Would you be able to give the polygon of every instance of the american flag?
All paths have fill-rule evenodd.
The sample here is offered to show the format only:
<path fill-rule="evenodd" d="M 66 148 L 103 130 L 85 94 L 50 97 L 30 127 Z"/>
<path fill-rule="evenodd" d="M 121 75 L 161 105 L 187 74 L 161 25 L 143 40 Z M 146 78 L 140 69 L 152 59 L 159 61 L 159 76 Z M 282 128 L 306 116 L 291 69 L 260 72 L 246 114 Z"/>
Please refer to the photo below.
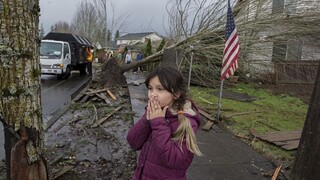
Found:
<path fill-rule="evenodd" d="M 226 25 L 226 41 L 224 50 L 223 55 L 222 67 L 221 76 L 221 80 L 223 80 L 233 75 L 235 71 L 238 67 L 238 58 L 240 53 L 239 46 L 239 41 L 236 28 L 235 26 L 234 19 L 230 5 L 230 1 L 228 0 L 227 22 Z"/>

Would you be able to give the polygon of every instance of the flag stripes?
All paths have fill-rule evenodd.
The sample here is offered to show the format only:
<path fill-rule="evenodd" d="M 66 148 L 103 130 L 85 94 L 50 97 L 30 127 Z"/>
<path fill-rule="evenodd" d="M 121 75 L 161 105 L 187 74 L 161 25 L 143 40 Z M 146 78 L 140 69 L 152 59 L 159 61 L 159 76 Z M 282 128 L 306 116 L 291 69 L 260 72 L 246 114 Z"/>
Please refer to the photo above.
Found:
<path fill-rule="evenodd" d="M 226 41 L 224 50 L 223 55 L 222 67 L 221 74 L 221 80 L 223 80 L 233 75 L 235 71 L 238 67 L 238 58 L 240 54 L 239 45 L 239 39 L 237 33 L 236 26 L 235 28 L 234 18 L 232 14 L 232 10 L 231 9 L 229 0 L 228 1 L 228 10 L 227 14 L 226 33 Z"/>

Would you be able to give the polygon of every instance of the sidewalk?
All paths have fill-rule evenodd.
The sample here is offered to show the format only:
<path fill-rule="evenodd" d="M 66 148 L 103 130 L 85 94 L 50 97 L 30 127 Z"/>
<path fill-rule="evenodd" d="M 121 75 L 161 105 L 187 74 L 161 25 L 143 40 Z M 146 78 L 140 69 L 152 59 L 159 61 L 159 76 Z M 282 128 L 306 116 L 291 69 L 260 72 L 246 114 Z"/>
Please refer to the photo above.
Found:
<path fill-rule="evenodd" d="M 264 177 L 262 172 L 267 172 L 274 169 L 273 165 L 264 157 L 255 151 L 248 145 L 241 140 L 235 137 L 229 132 L 223 130 L 216 126 L 212 126 L 214 127 L 208 131 L 203 131 L 200 127 L 197 133 L 197 138 L 200 149 L 205 156 L 203 157 L 195 157 L 190 168 L 188 169 L 187 176 L 187 180 L 257 180 L 270 179 L 270 177 Z M 147 88 L 143 82 L 144 78 L 142 74 L 138 73 L 127 72 L 125 75 L 126 76 L 131 100 L 132 109 L 136 114 L 133 121 L 136 122 L 143 113 L 147 100 Z"/>

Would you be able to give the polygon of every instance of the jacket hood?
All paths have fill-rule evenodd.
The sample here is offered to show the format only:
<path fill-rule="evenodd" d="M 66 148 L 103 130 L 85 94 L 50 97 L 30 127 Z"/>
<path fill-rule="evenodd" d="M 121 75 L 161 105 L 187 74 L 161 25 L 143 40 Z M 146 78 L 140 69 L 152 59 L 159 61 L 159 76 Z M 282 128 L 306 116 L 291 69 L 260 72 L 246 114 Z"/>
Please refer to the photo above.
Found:
<path fill-rule="evenodd" d="M 198 108 L 192 100 L 187 100 L 184 106 L 183 113 L 186 117 L 194 119 L 197 123 L 199 128 L 201 121 L 201 117 L 199 113 L 199 109 Z M 169 109 L 168 109 L 166 113 L 168 114 L 166 116 L 170 122 L 171 121 L 177 120 L 178 112 L 175 110 L 171 108 Z"/>

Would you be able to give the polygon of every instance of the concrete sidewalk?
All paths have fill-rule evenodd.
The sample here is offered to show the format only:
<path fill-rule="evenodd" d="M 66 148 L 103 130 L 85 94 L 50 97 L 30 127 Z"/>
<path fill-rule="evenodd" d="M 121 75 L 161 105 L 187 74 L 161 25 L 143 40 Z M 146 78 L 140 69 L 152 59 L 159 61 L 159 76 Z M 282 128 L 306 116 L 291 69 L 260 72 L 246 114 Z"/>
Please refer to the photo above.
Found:
<path fill-rule="evenodd" d="M 210 131 L 204 131 L 200 128 L 197 134 L 198 143 L 200 150 L 206 155 L 203 157 L 195 157 L 192 164 L 187 173 L 188 173 L 187 177 L 191 180 L 201 179 L 202 180 L 226 180 L 224 179 L 233 180 L 253 180 L 270 179 L 270 177 L 264 177 L 263 174 L 264 173 L 274 169 L 273 165 L 264 157 L 252 149 L 249 145 L 245 143 L 241 140 L 237 138 L 227 131 L 225 131 L 214 125 Z"/>
<path fill-rule="evenodd" d="M 241 140 L 232 135 L 230 132 L 224 130 L 214 125 L 213 128 L 208 131 L 203 131 L 200 126 L 197 134 L 197 138 L 200 149 L 205 156 L 203 157 L 195 157 L 190 168 L 188 169 L 187 176 L 188 180 L 252 180 L 271 179 L 262 175 L 264 172 L 268 172 L 276 168 L 267 159 L 255 151 L 248 145 Z M 131 101 L 132 109 L 136 114 L 133 121 L 136 122 L 144 112 L 147 100 L 147 89 L 144 83 L 142 83 L 144 79 L 143 74 L 128 72 L 124 74 L 126 75 Z"/>

